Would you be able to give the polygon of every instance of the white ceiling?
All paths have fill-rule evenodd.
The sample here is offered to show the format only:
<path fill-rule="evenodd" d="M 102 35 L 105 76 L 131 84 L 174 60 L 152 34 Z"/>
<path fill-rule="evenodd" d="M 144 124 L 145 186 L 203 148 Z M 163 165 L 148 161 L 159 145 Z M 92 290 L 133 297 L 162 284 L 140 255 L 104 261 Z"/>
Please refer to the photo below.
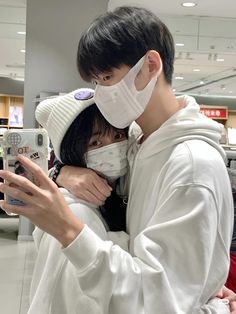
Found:
<path fill-rule="evenodd" d="M 17 78 L 21 79 L 24 78 L 25 53 L 20 51 L 25 49 L 25 35 L 20 35 L 16 33 L 20 31 L 22 32 L 26 30 L 26 0 L 0 0 L 0 66 L 0 77 L 4 77 Z"/>
<path fill-rule="evenodd" d="M 178 92 L 182 92 L 187 91 L 196 94 L 223 95 L 232 97 L 236 95 L 236 0 L 196 0 L 197 6 L 193 8 L 185 8 L 181 6 L 182 0 L 139 0 L 109 0 L 107 9 L 111 10 L 120 5 L 135 5 L 144 6 L 160 16 L 170 29 L 174 37 L 175 43 L 182 43 L 184 46 L 176 48 L 175 75 L 173 81 L 173 87 Z M 0 0 L 0 76 L 15 77 L 24 78 L 24 60 L 25 54 L 21 51 L 25 46 L 25 36 L 17 34 L 18 31 L 25 31 L 26 27 L 26 0 Z M 175 77 L 183 77 L 182 80 L 175 79 Z M 217 59 L 223 59 L 224 61 L 217 61 Z M 204 84 L 199 83 L 203 80 Z M 198 68 L 198 72 L 194 71 Z"/>

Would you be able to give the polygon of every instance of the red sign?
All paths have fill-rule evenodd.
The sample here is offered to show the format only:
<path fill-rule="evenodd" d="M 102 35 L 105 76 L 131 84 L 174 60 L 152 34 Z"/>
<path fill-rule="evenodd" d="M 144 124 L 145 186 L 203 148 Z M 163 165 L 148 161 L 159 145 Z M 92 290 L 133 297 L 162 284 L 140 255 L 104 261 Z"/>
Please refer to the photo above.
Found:
<path fill-rule="evenodd" d="M 207 107 L 201 106 L 200 108 L 200 112 L 210 118 L 215 119 L 228 119 L 228 109 L 226 106 L 225 108 L 219 107 Z"/>

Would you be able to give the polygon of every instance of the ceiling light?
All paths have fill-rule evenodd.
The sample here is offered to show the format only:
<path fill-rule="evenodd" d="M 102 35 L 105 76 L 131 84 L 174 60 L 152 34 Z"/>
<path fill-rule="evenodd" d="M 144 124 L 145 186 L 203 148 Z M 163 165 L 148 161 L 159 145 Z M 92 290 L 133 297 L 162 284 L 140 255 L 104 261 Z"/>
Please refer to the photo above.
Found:
<path fill-rule="evenodd" d="M 184 7 L 195 7 L 197 4 L 193 2 L 183 2 L 182 5 Z"/>
<path fill-rule="evenodd" d="M 26 32 L 24 31 L 18 31 L 17 34 L 22 35 L 26 35 Z"/>
<path fill-rule="evenodd" d="M 182 43 L 176 43 L 176 46 L 183 47 L 185 45 Z"/>
<path fill-rule="evenodd" d="M 195 72 L 200 72 L 200 69 L 196 69 L 198 68 L 192 70 Z"/>
<path fill-rule="evenodd" d="M 175 79 L 178 80 L 183 80 L 185 78 L 181 76 L 176 76 Z"/>
<path fill-rule="evenodd" d="M 203 79 L 202 81 L 201 79 L 200 84 L 203 85 L 204 83 Z"/>
<path fill-rule="evenodd" d="M 27 51 L 25 49 L 21 49 L 20 52 L 25 53 Z"/>
<path fill-rule="evenodd" d="M 224 62 L 224 59 L 222 58 L 217 58 L 216 61 L 219 62 Z"/>
<path fill-rule="evenodd" d="M 176 92 L 176 90 L 177 89 L 173 88 L 173 92 Z"/>

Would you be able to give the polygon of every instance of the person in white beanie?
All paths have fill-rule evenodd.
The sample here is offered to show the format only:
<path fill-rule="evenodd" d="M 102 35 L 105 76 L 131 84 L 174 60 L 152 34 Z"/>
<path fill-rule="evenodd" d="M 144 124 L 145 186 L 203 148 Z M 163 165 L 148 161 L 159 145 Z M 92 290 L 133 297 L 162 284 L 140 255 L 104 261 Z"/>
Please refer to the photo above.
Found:
<path fill-rule="evenodd" d="M 114 190 L 103 205 L 98 207 L 75 197 L 64 188 L 60 188 L 71 210 L 75 216 L 85 223 L 100 237 L 105 240 L 111 239 L 118 242 L 124 241 L 123 245 L 126 249 L 127 237 L 125 232 L 125 206 L 123 200 L 125 193 L 119 196 L 115 192 L 119 180 L 119 190 L 121 194 L 122 178 L 126 173 L 127 167 L 126 151 L 127 147 L 127 129 L 123 130 L 112 127 L 103 117 L 94 103 L 93 90 L 84 88 L 56 98 L 43 101 L 38 106 L 35 113 L 37 121 L 47 130 L 57 158 L 65 165 L 70 165 L 82 167 L 89 167 L 108 180 Z M 37 256 L 32 279 L 30 294 L 30 306 L 27 314 L 66 314 L 81 313 L 99 313 L 98 308 L 93 300 L 85 295 L 81 290 L 75 267 L 62 253 L 60 244 L 55 238 L 36 227 L 33 235 L 37 250 Z M 111 231 L 121 231 L 116 233 Z"/>

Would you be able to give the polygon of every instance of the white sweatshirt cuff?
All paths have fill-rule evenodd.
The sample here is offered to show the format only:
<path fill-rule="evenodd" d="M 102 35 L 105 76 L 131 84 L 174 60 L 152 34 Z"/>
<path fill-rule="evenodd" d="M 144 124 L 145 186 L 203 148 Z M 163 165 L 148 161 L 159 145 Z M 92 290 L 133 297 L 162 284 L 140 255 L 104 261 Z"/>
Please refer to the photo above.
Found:
<path fill-rule="evenodd" d="M 83 229 L 77 237 L 70 245 L 65 248 L 62 249 L 63 252 L 74 266 L 76 267 L 79 272 L 85 271 L 84 270 L 92 264 L 96 262 L 98 254 L 99 248 L 102 247 L 103 242 L 86 224 Z"/>

